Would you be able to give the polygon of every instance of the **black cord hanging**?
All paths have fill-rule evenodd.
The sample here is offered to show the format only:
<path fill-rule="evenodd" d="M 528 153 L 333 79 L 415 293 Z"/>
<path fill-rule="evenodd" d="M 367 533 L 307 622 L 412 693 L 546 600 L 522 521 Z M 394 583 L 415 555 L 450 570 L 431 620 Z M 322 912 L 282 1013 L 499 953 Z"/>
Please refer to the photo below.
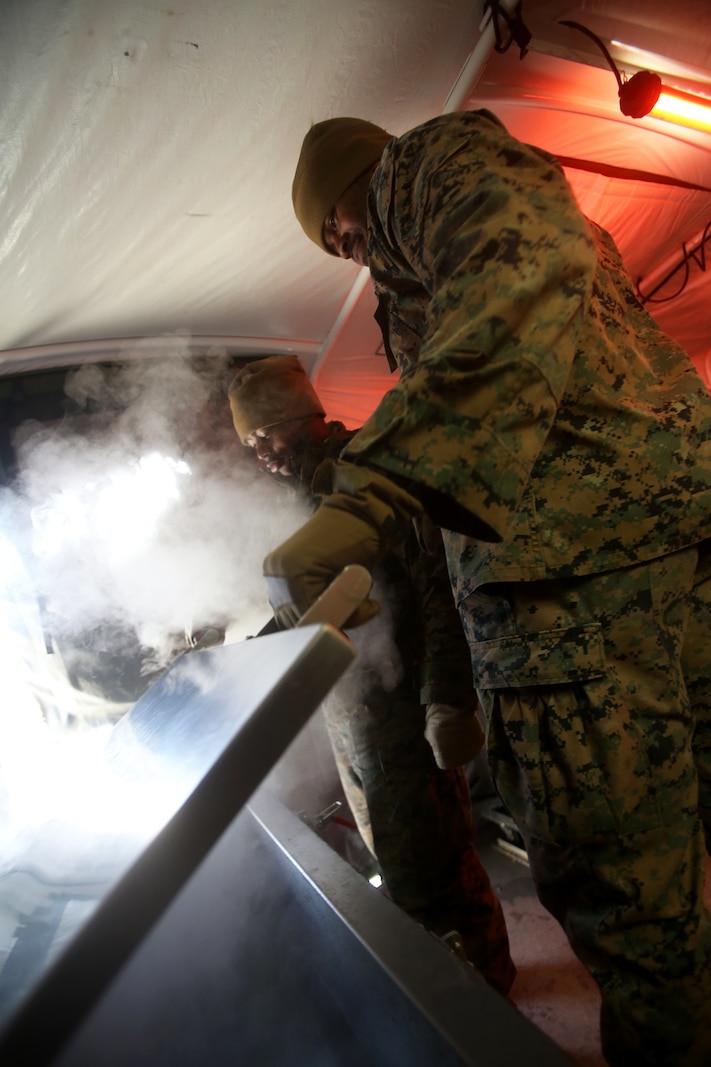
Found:
<path fill-rule="evenodd" d="M 640 71 L 628 80 L 620 73 L 604 43 L 588 28 L 576 22 L 567 20 L 559 20 L 559 24 L 575 29 L 585 34 L 597 44 L 615 75 L 618 85 L 618 95 L 622 114 L 632 118 L 641 118 L 649 114 L 659 98 L 662 82 L 660 76 L 650 71 Z"/>
<path fill-rule="evenodd" d="M 522 0 L 518 2 L 513 12 L 510 13 L 503 8 L 498 0 L 486 0 L 483 9 L 484 13 L 490 10 L 495 34 L 495 43 L 494 48 L 497 53 L 502 54 L 508 50 L 512 43 L 516 43 L 520 50 L 521 60 L 527 54 L 532 35 L 522 20 Z M 508 39 L 504 40 L 501 23 L 503 20 L 508 30 Z"/>
<path fill-rule="evenodd" d="M 638 297 L 643 305 L 649 303 L 658 304 L 667 302 L 678 297 L 684 290 L 689 280 L 692 262 L 696 264 L 703 274 L 707 269 L 706 246 L 711 240 L 711 219 L 705 226 L 700 241 L 693 247 L 688 247 L 686 242 L 682 242 L 681 258 L 647 293 L 643 293 L 640 288 L 641 278 L 637 282 L 636 289 Z M 678 272 L 681 272 L 681 280 L 673 291 L 662 296 L 657 295 L 667 286 Z"/>

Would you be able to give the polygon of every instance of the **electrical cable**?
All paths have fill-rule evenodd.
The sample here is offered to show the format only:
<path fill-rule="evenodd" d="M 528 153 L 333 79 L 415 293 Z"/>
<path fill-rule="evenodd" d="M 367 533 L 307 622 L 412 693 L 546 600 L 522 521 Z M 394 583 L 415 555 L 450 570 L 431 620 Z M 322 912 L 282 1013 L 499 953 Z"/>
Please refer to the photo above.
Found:
<path fill-rule="evenodd" d="M 483 13 L 490 12 L 495 36 L 494 50 L 500 54 L 504 54 L 515 41 L 520 50 L 521 60 L 527 54 L 532 35 L 523 22 L 521 13 L 522 7 L 521 0 L 516 5 L 512 14 L 501 6 L 499 0 L 487 0 L 484 4 Z M 500 24 L 500 20 L 504 21 L 509 31 L 508 40 L 504 41 Z"/>
<path fill-rule="evenodd" d="M 559 24 L 578 30 L 588 36 L 601 50 L 616 77 L 621 113 L 632 118 L 641 118 L 647 116 L 658 100 L 662 87 L 662 82 L 660 76 L 650 71 L 640 71 L 628 80 L 619 71 L 608 49 L 599 37 L 586 27 L 577 22 L 569 20 L 559 20 Z"/>
<path fill-rule="evenodd" d="M 575 29 L 585 34 L 596 43 L 602 52 L 615 75 L 618 85 L 620 92 L 623 86 L 623 79 L 615 64 L 613 58 L 604 44 L 591 30 L 579 23 L 569 20 L 559 20 L 559 24 Z"/>

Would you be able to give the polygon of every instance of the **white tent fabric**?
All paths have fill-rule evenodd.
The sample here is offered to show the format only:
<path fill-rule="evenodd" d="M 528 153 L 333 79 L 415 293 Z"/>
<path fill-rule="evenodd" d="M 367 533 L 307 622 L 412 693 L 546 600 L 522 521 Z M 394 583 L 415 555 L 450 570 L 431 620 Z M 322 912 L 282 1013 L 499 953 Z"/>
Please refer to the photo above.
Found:
<path fill-rule="evenodd" d="M 311 122 L 336 114 L 361 114 L 397 134 L 445 109 L 481 46 L 483 0 L 407 0 L 375 4 L 370 0 L 258 0 L 181 0 L 168 6 L 157 0 L 5 0 L 0 7 L 0 204 L 5 224 L 0 239 L 0 372 L 15 365 L 19 348 L 40 366 L 50 345 L 64 345 L 59 358 L 87 342 L 173 334 L 232 339 L 231 349 L 251 355 L 293 351 L 306 360 L 331 415 L 355 426 L 367 416 L 391 381 L 370 316 L 372 299 L 357 267 L 326 258 L 302 235 L 291 210 L 290 183 L 302 136 Z M 559 23 L 575 18 L 608 40 L 617 39 L 617 52 L 711 95 L 711 9 L 705 0 L 692 0 L 677 11 L 661 0 L 585 3 L 523 0 L 522 14 L 534 37 L 523 60 L 517 48 L 482 55 L 457 106 L 491 108 L 516 135 L 557 154 L 711 185 L 711 137 L 650 119 L 630 120 L 620 114 L 614 75 L 592 41 Z M 568 170 L 584 210 L 614 235 L 635 277 L 646 277 L 683 250 L 711 219 L 710 194 Z M 652 305 L 658 321 L 684 345 L 709 382 L 709 278 L 706 241 L 688 265 L 688 279 L 679 297 Z"/>

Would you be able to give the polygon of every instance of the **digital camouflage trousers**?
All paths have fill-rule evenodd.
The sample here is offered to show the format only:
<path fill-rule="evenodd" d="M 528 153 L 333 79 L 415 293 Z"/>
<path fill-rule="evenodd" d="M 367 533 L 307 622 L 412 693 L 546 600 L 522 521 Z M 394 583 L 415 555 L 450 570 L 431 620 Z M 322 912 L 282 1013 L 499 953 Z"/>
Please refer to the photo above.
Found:
<path fill-rule="evenodd" d="M 468 782 L 463 769 L 440 771 L 424 737 L 425 713 L 403 684 L 386 693 L 371 672 L 350 671 L 322 707 L 342 786 L 361 836 L 376 859 L 391 899 L 424 927 L 440 937 L 456 929 L 469 960 L 496 989 L 506 994 L 515 977 L 503 911 L 476 850 Z"/>
<path fill-rule="evenodd" d="M 711 809 L 711 546 L 708 542 L 667 557 L 612 573 L 562 581 L 488 586 L 471 593 L 460 605 L 481 699 L 489 720 L 489 760 L 493 780 L 524 838 L 539 899 L 562 925 L 575 952 L 600 986 L 602 1048 L 611 1066 L 633 1063 L 657 1067 L 700 1067 L 711 1062 L 711 919 L 702 901 L 706 861 L 703 819 Z"/>

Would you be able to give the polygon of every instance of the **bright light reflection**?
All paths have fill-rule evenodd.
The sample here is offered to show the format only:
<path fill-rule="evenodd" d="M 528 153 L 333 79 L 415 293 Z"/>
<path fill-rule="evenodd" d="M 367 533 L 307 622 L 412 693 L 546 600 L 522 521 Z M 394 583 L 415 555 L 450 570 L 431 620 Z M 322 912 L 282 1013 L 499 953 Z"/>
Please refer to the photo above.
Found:
<path fill-rule="evenodd" d="M 6 836 L 11 837 L 50 822 L 62 822 L 79 839 L 119 835 L 146 840 L 158 832 L 175 811 L 176 799 L 162 775 L 148 780 L 125 779 L 113 772 L 104 751 L 112 729 L 110 725 L 94 727 L 78 734 L 62 733 L 36 721 L 30 727 L 17 729 L 11 739 L 14 743 L 4 751 L 9 757 L 3 766 L 2 783 L 9 809 L 4 812 Z"/>
<path fill-rule="evenodd" d="M 692 128 L 704 131 L 711 131 L 711 100 L 706 104 L 688 94 L 679 92 L 663 87 L 658 100 L 650 113 L 651 117 L 659 118 Z"/>
<path fill-rule="evenodd" d="M 171 781 L 163 768 L 158 774 L 149 754 L 136 743 L 134 750 L 122 749 L 120 766 L 110 759 L 105 747 L 113 729 L 111 724 L 94 725 L 80 730 L 67 730 L 46 723 L 37 693 L 48 695 L 59 678 L 50 672 L 34 591 L 19 552 L 8 539 L 0 536 L 0 676 L 2 680 L 2 703 L 0 707 L 0 859 L 10 857 L 13 840 L 23 841 L 44 823 L 62 821 L 77 840 L 68 841 L 69 847 L 96 837 L 116 834 L 145 841 L 162 827 L 185 796 L 180 781 Z M 149 482 L 158 465 L 149 463 L 147 467 Z M 128 769 L 125 778 L 119 772 L 122 766 Z"/>
<path fill-rule="evenodd" d="M 112 558 L 130 556 L 146 544 L 155 533 L 159 520 L 172 502 L 180 498 L 180 478 L 192 473 L 187 463 L 154 452 L 124 467 L 114 469 L 97 479 L 90 479 L 77 488 L 64 488 L 32 510 L 32 520 L 36 533 L 34 551 L 40 556 L 56 554 L 86 538 L 98 539 Z"/>

